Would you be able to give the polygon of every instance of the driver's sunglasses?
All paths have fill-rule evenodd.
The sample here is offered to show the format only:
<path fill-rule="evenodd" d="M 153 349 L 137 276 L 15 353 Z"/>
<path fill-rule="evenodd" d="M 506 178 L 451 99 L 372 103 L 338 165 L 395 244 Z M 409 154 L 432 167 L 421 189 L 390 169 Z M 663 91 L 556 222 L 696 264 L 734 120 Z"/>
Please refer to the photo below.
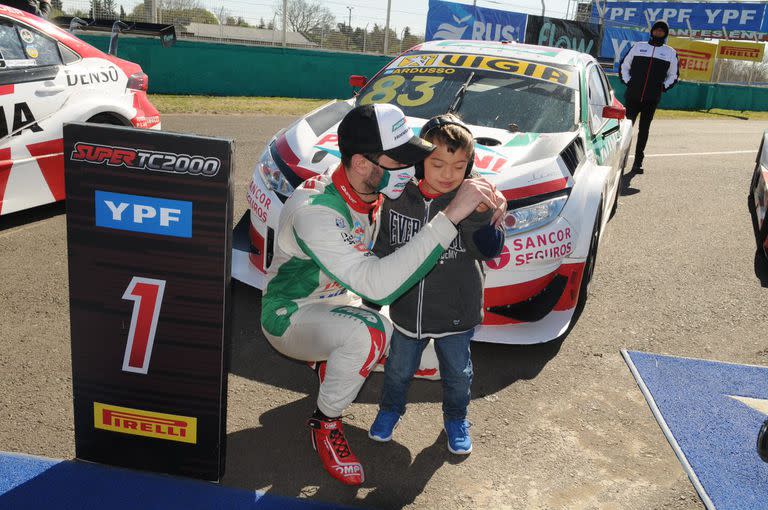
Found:
<path fill-rule="evenodd" d="M 367 160 L 383 169 L 384 170 L 392 172 L 397 171 L 403 170 L 405 169 L 410 167 L 408 166 L 403 166 L 394 168 L 388 167 L 382 165 L 371 156 L 369 155 L 363 155 Z"/>

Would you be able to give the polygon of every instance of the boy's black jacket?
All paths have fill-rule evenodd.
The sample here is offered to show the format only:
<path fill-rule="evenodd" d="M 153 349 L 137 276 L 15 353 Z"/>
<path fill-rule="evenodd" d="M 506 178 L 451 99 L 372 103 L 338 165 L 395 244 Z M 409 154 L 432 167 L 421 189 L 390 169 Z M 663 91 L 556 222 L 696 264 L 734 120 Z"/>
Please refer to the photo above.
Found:
<path fill-rule="evenodd" d="M 412 337 L 438 337 L 471 329 L 482 321 L 484 276 L 481 260 L 488 260 L 499 255 L 503 247 L 504 231 L 489 224 L 493 212 L 484 213 L 474 213 L 458 225 L 459 234 L 428 275 L 390 305 L 390 317 L 400 331 Z M 385 200 L 380 217 L 381 225 L 373 250 L 377 256 L 383 257 L 393 252 L 408 241 L 418 230 L 449 204 L 457 192 L 446 193 L 433 199 L 425 198 L 415 182 L 409 182 L 399 200 Z"/>

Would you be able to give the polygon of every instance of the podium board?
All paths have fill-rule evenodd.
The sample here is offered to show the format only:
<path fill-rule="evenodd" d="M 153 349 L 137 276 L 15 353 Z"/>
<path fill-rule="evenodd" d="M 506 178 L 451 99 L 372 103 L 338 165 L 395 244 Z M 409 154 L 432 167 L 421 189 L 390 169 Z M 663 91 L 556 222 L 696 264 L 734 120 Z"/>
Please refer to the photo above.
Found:
<path fill-rule="evenodd" d="M 233 147 L 231 141 L 146 130 L 88 124 L 67 124 L 64 128 L 64 144 L 75 436 L 77 459 L 217 481 L 223 475 L 225 456 L 230 274 L 231 268 Z"/>

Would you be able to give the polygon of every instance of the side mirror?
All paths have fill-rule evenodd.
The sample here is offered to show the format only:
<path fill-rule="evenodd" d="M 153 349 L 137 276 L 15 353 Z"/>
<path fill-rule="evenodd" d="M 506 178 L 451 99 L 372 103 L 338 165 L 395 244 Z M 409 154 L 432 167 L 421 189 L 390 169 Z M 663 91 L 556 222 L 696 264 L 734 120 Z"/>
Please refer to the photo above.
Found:
<path fill-rule="evenodd" d="M 349 78 L 349 84 L 353 87 L 357 88 L 361 88 L 366 85 L 367 81 L 367 77 L 366 76 L 358 75 L 351 75 Z"/>
<path fill-rule="evenodd" d="M 606 119 L 614 119 L 621 120 L 626 118 L 626 109 L 621 106 L 605 106 L 602 111 L 602 117 Z"/>

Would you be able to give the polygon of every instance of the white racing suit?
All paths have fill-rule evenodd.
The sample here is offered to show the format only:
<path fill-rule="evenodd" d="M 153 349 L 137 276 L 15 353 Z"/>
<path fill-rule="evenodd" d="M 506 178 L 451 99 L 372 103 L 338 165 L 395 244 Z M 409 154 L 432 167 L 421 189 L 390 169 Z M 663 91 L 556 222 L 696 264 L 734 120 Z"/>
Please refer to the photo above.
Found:
<path fill-rule="evenodd" d="M 348 291 L 374 303 L 385 305 L 397 298 L 425 276 L 457 235 L 457 229 L 445 215 L 440 213 L 401 248 L 384 258 L 377 258 L 370 250 L 378 229 L 378 203 L 369 205 L 362 201 L 349 184 L 344 168 L 340 166 L 332 174 L 314 177 L 304 182 L 284 204 L 276 237 L 273 262 L 268 271 L 262 302 L 261 322 L 265 336 L 278 351 L 290 357 L 306 361 L 327 361 L 325 375 L 321 383 L 317 406 L 328 417 L 338 417 L 356 397 L 366 378 L 386 350 L 393 327 L 387 318 L 369 309 L 356 306 L 360 301 Z"/>

